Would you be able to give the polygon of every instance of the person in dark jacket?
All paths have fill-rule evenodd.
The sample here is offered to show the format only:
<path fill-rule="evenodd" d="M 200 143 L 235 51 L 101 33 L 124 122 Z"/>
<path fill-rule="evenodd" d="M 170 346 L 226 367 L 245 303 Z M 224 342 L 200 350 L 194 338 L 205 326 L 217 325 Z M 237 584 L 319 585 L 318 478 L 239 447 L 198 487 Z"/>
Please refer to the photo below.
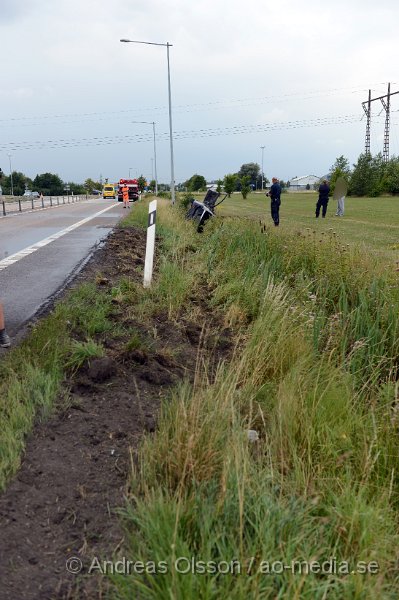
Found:
<path fill-rule="evenodd" d="M 272 185 L 270 190 L 265 194 L 271 198 L 271 215 L 275 226 L 279 226 L 279 211 L 281 202 L 280 198 L 281 194 L 281 187 L 276 177 L 272 177 Z"/>
<path fill-rule="evenodd" d="M 319 187 L 319 197 L 316 206 L 316 218 L 318 218 L 320 214 L 320 210 L 322 207 L 322 217 L 325 218 L 327 210 L 327 207 L 329 199 L 330 188 L 328 184 L 327 180 L 323 180 L 322 184 Z"/>

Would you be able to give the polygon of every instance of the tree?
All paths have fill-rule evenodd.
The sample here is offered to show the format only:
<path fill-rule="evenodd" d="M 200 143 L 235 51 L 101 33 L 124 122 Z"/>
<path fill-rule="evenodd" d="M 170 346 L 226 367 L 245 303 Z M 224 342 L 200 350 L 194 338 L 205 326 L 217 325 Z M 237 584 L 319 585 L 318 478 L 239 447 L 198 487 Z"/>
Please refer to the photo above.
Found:
<path fill-rule="evenodd" d="M 24 175 L 22 172 L 12 171 L 12 186 L 13 192 L 15 196 L 22 196 L 27 188 L 30 188 L 32 185 L 32 180 Z M 11 176 L 4 176 L 2 184 L 3 194 L 7 195 L 11 195 Z"/>
<path fill-rule="evenodd" d="M 256 187 L 256 183 L 259 175 L 260 170 L 260 166 L 256 163 L 247 163 L 242 165 L 238 173 L 238 177 L 241 182 L 243 176 L 249 177 L 248 184 Z"/>
<path fill-rule="evenodd" d="M 242 176 L 240 179 L 241 187 L 241 193 L 243 197 L 245 200 L 247 196 L 250 191 L 251 191 L 250 178 L 247 174 L 246 176 Z"/>
<path fill-rule="evenodd" d="M 36 175 L 33 181 L 32 187 L 37 191 L 41 192 L 45 195 L 62 195 L 64 192 L 64 183 L 58 175 L 50 173 L 45 173 Z"/>
<path fill-rule="evenodd" d="M 357 163 L 353 165 L 354 169 L 353 170 L 349 188 L 349 193 L 358 196 L 367 196 L 371 188 L 372 175 L 371 156 L 363 153 L 359 157 Z"/>
<path fill-rule="evenodd" d="M 75 195 L 85 194 L 86 192 L 86 190 L 83 184 L 78 184 L 73 182 L 69 182 L 68 184 L 70 189 L 70 192 Z M 40 191 L 42 190 L 37 190 Z"/>
<path fill-rule="evenodd" d="M 333 193 L 335 186 L 335 184 L 338 178 L 341 177 L 348 183 L 351 175 L 349 161 L 342 155 L 336 159 L 334 163 L 330 168 L 329 174 L 330 176 L 329 182 L 330 184 L 330 189 Z"/>
<path fill-rule="evenodd" d="M 381 181 L 381 185 L 382 191 L 393 194 L 399 194 L 399 157 L 392 157 L 387 164 L 385 170 L 384 174 Z"/>
<path fill-rule="evenodd" d="M 152 179 L 149 184 L 149 186 L 150 190 L 155 191 L 156 187 L 156 183 L 155 179 Z"/>
<path fill-rule="evenodd" d="M 184 185 L 187 187 L 188 191 L 193 192 L 198 191 L 202 191 L 206 189 L 206 180 L 202 175 L 194 174 L 190 179 L 186 181 Z"/>
<path fill-rule="evenodd" d="M 386 169 L 386 165 L 383 160 L 381 153 L 377 154 L 374 158 L 370 155 L 363 153 L 359 157 L 357 162 L 354 167 L 349 183 L 349 193 L 358 196 L 378 196 L 382 190 L 382 181 L 383 181 Z"/>
<path fill-rule="evenodd" d="M 144 192 L 146 185 L 147 187 L 147 182 L 145 177 L 142 175 L 140 175 L 137 179 L 139 191 L 142 192 L 140 193 Z"/>
<path fill-rule="evenodd" d="M 262 173 L 259 173 L 258 178 L 257 176 L 256 186 L 258 190 L 262 190 Z M 269 183 L 269 179 L 263 174 L 263 189 L 266 188 L 268 183 Z"/>
<path fill-rule="evenodd" d="M 14 171 L 12 173 L 12 187 L 14 195 L 19 196 L 23 195 L 26 189 L 32 189 L 32 180 L 23 173 Z M 6 176 L 0 169 L 0 181 L 2 188 L 2 193 L 5 195 L 11 195 L 11 175 Z"/>
<path fill-rule="evenodd" d="M 223 180 L 219 179 L 218 179 L 216 183 L 217 183 L 216 192 L 221 193 L 223 184 Z"/>
<path fill-rule="evenodd" d="M 93 190 L 98 189 L 99 189 L 99 185 L 90 178 L 87 178 L 84 183 L 84 186 L 88 193 L 91 194 L 92 194 Z"/>
<path fill-rule="evenodd" d="M 237 179 L 237 175 L 235 174 L 226 174 L 224 178 L 224 188 L 227 194 L 229 198 L 234 191 L 235 191 L 236 187 Z"/>

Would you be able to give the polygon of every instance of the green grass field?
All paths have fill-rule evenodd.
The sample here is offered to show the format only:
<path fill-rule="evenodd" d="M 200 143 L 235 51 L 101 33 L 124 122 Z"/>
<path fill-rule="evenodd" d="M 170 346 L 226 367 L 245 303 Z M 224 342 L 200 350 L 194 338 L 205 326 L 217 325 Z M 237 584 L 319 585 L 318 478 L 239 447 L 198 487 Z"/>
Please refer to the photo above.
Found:
<path fill-rule="evenodd" d="M 309 227 L 323 232 L 332 227 L 341 236 L 343 243 L 362 243 L 382 253 L 388 258 L 394 261 L 399 259 L 399 198 L 393 197 L 367 198 L 357 198 L 347 197 L 345 203 L 345 216 L 341 218 L 335 217 L 336 203 L 333 199 L 330 200 L 326 219 L 315 220 L 315 206 L 317 199 L 317 193 L 284 193 L 282 197 L 280 212 L 281 227 L 285 229 L 305 229 Z M 259 193 L 252 193 L 244 201 L 241 194 L 235 194 L 231 197 L 226 199 L 219 209 L 218 214 L 254 218 L 271 223 L 270 210 L 270 199 Z"/>

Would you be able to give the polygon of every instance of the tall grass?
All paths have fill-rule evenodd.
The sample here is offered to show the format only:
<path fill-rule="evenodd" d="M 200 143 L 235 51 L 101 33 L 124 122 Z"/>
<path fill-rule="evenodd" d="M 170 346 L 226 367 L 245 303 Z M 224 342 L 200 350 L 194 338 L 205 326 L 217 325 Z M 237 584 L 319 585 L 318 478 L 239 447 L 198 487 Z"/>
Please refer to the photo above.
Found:
<path fill-rule="evenodd" d="M 206 376 L 206 365 L 198 366 L 195 384 L 183 383 L 164 404 L 156 435 L 146 438 L 131 483 L 131 496 L 125 515 L 131 560 L 166 562 L 167 572 L 113 576 L 117 598 L 174 598 L 395 598 L 399 592 L 399 581 L 394 567 L 397 557 L 398 452 L 396 406 L 396 378 L 398 338 L 395 313 L 398 305 L 393 276 L 355 249 L 340 247 L 333 234 L 321 242 L 310 232 L 295 236 L 273 231 L 264 236 L 255 224 L 239 221 L 212 222 L 197 245 L 197 253 L 174 267 L 186 270 L 199 263 L 213 293 L 213 307 L 233 324 L 241 341 L 229 364 L 221 364 L 212 383 Z M 326 561 L 336 559 L 343 570 L 333 573 L 261 572 L 262 561 L 280 561 L 289 567 L 292 561 Z M 179 572 L 175 562 L 178 556 L 205 562 L 238 561 L 242 572 L 218 573 Z M 356 572 L 359 561 L 378 562 L 377 574 Z M 258 441 L 249 442 L 249 429 L 257 431 Z"/>
<path fill-rule="evenodd" d="M 210 282 L 216 287 L 214 301 L 226 307 L 238 306 L 249 321 L 257 316 L 263 292 L 271 276 L 276 281 L 284 281 L 295 293 L 295 303 L 299 301 L 313 326 L 313 341 L 316 349 L 336 354 L 337 361 L 346 363 L 361 385 L 374 372 L 378 372 L 379 379 L 391 376 L 397 371 L 399 352 L 399 317 L 397 309 L 399 302 L 398 274 L 394 271 L 386 272 L 372 253 L 366 255 L 357 248 L 342 245 L 333 230 L 324 235 L 308 230 L 293 235 L 270 232 L 264 236 L 256 223 L 246 223 L 244 228 L 238 221 L 232 220 L 223 225 L 223 235 L 219 236 L 216 223 L 215 234 L 209 236 Z"/>

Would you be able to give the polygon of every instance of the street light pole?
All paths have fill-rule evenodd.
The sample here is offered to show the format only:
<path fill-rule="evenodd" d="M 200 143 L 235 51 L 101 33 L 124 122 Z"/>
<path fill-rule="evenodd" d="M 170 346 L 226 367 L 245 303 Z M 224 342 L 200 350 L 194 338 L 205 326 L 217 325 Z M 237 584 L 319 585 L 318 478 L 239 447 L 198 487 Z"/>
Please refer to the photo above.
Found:
<path fill-rule="evenodd" d="M 156 143 L 155 126 L 155 122 L 152 123 L 153 127 L 153 136 L 154 154 L 154 158 L 155 178 L 155 194 L 157 197 L 158 193 L 158 186 L 157 169 L 156 150 Z"/>
<path fill-rule="evenodd" d="M 156 141 L 155 122 L 139 121 L 134 121 L 131 123 L 139 123 L 152 125 L 153 129 L 153 149 L 154 155 L 155 175 L 155 195 L 159 194 L 158 193 L 158 185 L 157 170 L 157 166 L 156 145 Z"/>
<path fill-rule="evenodd" d="M 12 169 L 11 160 L 11 154 L 8 153 L 10 169 L 10 175 L 11 191 L 11 195 L 14 196 L 13 183 Z"/>
<path fill-rule="evenodd" d="M 120 39 L 120 42 L 129 43 L 134 43 L 150 45 L 162 46 L 167 48 L 167 57 L 168 79 L 168 94 L 169 116 L 170 151 L 171 171 L 171 186 L 170 184 L 171 193 L 172 205 L 175 204 L 175 192 L 174 169 L 174 163 L 173 140 L 172 115 L 171 85 L 170 74 L 170 67 L 169 48 L 173 45 L 168 42 L 166 43 L 157 43 L 141 41 L 126 39 Z M 155 140 L 155 123 L 154 125 L 154 142 Z"/>
<path fill-rule="evenodd" d="M 261 146 L 262 154 L 262 168 L 261 177 L 262 175 L 261 188 L 261 189 L 263 193 L 264 185 L 264 177 L 263 166 L 264 150 L 265 146 Z"/>
<path fill-rule="evenodd" d="M 172 205 L 176 204 L 175 203 L 175 198 L 174 175 L 174 162 L 173 149 L 172 126 L 172 115 L 171 94 L 170 71 L 169 48 L 172 44 L 167 43 L 167 53 L 168 75 L 168 83 L 169 105 L 169 118 L 170 140 L 170 147 L 171 169 L 171 191 Z"/>

